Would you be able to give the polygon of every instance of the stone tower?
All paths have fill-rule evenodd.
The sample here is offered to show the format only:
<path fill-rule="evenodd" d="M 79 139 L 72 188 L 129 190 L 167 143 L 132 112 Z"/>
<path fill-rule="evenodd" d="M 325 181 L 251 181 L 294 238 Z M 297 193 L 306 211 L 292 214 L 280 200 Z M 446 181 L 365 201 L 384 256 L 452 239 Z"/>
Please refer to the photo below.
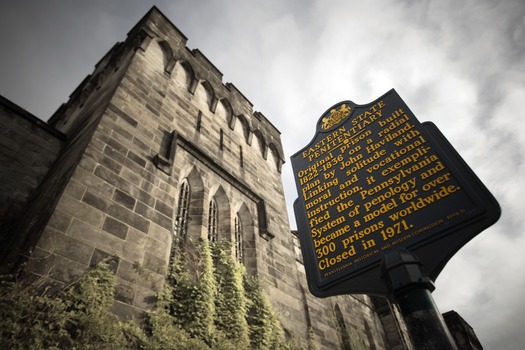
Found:
<path fill-rule="evenodd" d="M 16 265 L 25 257 L 32 272 L 41 275 L 50 274 L 56 285 L 65 284 L 90 266 L 111 255 L 120 258 L 113 268 L 118 278 L 117 294 L 113 310 L 123 318 L 139 318 L 144 311 L 153 308 L 156 294 L 163 285 L 170 255 L 177 241 L 193 237 L 235 241 L 235 253 L 243 261 L 249 273 L 258 276 L 278 313 L 286 331 L 304 339 L 311 327 L 322 349 L 349 349 L 351 344 L 341 333 L 341 328 L 371 349 L 407 349 L 403 329 L 396 312 L 385 300 L 364 296 L 345 296 L 317 299 L 308 292 L 297 239 L 290 231 L 281 177 L 281 167 L 285 159 L 279 132 L 234 85 L 222 82 L 222 73 L 199 51 L 186 48 L 186 38 L 155 6 L 131 29 L 126 40 L 113 47 L 51 118 L 47 125 L 5 100 L 1 101 L 1 122 L 11 131 L 11 141 L 34 142 L 36 147 L 19 147 L 18 154 L 43 163 L 37 168 L 29 163 L 23 171 L 31 181 L 0 188 L 0 193 L 4 218 L 0 223 L 5 233 L 0 238 L 7 248 L 2 253 L 4 267 Z M 137 264 L 148 271 L 147 278 L 136 271 Z M 11 151 L 2 151 L 0 161 L 7 159 Z M 11 170 L 4 168 L 2 177 L 8 179 Z"/>

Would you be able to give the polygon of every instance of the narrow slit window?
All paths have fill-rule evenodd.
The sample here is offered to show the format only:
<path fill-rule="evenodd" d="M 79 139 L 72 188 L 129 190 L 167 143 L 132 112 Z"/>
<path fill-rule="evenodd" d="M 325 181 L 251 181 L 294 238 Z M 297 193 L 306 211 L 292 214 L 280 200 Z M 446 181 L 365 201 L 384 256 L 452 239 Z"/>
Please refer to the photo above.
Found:
<path fill-rule="evenodd" d="M 201 129 L 202 119 L 202 113 L 200 110 L 198 113 L 196 127 L 196 129 L 199 133 Z"/>
<path fill-rule="evenodd" d="M 243 155 L 243 151 L 242 146 L 239 146 L 239 155 L 240 167 L 243 167 L 244 166 Z"/>

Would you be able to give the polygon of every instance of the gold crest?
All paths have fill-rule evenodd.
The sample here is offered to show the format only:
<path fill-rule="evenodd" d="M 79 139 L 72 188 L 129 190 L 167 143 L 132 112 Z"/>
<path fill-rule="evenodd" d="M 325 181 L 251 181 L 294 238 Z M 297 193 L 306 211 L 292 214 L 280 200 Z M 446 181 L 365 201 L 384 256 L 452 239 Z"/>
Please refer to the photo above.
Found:
<path fill-rule="evenodd" d="M 327 130 L 339 123 L 350 114 L 351 108 L 346 106 L 346 104 L 342 104 L 339 110 L 335 109 L 332 109 L 329 116 L 322 119 L 323 124 L 322 125 L 322 129 Z"/>

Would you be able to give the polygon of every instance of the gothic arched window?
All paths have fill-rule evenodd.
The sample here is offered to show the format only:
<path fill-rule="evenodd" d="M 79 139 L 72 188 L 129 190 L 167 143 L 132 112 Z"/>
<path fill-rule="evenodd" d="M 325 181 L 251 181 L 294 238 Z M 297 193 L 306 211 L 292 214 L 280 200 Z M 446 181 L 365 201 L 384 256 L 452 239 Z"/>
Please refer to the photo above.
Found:
<path fill-rule="evenodd" d="M 190 187 L 188 182 L 185 178 L 181 184 L 179 190 L 178 204 L 175 219 L 174 236 L 174 242 L 173 247 L 175 247 L 177 243 L 179 244 L 185 241 L 187 235 L 188 219 L 189 204 L 190 194 Z"/>
<path fill-rule="evenodd" d="M 212 198 L 209 203 L 208 220 L 208 240 L 213 243 L 213 242 L 217 242 L 218 238 L 218 233 L 217 229 L 218 221 L 218 215 L 217 204 L 215 198 Z"/>
<path fill-rule="evenodd" d="M 336 321 L 336 328 L 338 332 L 341 344 L 341 348 L 344 350 L 352 350 L 350 335 L 346 327 L 346 326 L 343 315 L 338 304 L 335 304 L 334 313 L 335 311 Z"/>
<path fill-rule="evenodd" d="M 243 235 L 242 224 L 241 220 L 238 214 L 237 214 L 235 218 L 235 253 L 236 257 L 239 262 L 243 263 L 244 257 Z"/>

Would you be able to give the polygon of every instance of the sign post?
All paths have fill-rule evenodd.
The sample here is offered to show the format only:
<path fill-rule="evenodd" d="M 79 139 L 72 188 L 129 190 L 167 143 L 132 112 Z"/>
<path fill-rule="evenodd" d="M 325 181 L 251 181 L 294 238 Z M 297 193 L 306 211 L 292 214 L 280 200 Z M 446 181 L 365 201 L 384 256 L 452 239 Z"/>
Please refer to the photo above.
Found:
<path fill-rule="evenodd" d="M 434 281 L 449 259 L 465 244 L 476 235 L 497 221 L 500 215 L 499 205 L 491 194 L 432 123 L 420 123 L 395 91 L 391 90 L 377 100 L 365 105 L 357 105 L 350 101 L 343 101 L 328 109 L 318 121 L 316 133 L 310 143 L 291 158 L 299 198 L 293 203 L 309 287 L 312 294 L 321 297 L 353 293 L 364 293 L 394 297 L 399 291 L 396 285 L 392 286 L 392 271 L 388 257 L 397 256 L 402 249 L 419 262 L 405 266 L 409 271 L 416 265 L 424 268 L 424 277 Z"/>
<path fill-rule="evenodd" d="M 425 273 L 417 257 L 404 248 L 397 248 L 387 252 L 383 258 L 381 266 L 383 277 L 393 299 L 399 306 L 415 349 L 458 350 L 447 326 L 432 297 L 431 292 L 435 289 L 432 282 Z"/>

